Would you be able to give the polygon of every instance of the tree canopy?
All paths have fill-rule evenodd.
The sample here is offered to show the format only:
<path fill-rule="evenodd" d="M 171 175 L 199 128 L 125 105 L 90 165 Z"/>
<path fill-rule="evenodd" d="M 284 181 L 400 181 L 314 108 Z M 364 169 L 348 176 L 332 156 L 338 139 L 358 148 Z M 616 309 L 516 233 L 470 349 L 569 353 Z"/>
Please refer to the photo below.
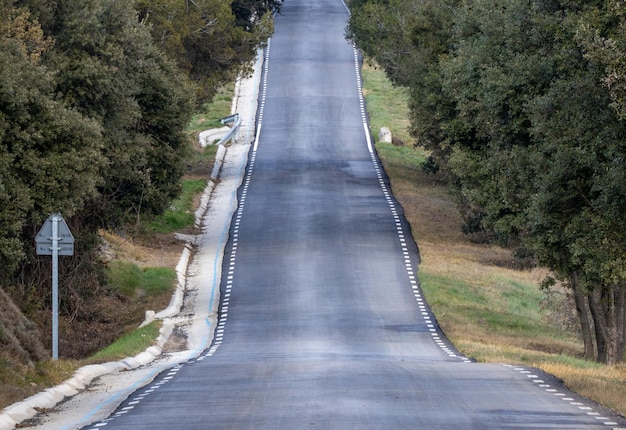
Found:
<path fill-rule="evenodd" d="M 218 0 L 176 1 L 169 0 L 138 0 L 136 5 L 141 21 L 148 23 L 157 46 L 185 72 L 196 85 L 196 91 L 201 100 L 210 99 L 220 85 L 232 79 L 255 58 L 257 48 L 263 45 L 273 30 L 272 13 L 279 10 L 280 2 L 273 0 L 237 0 L 233 2 Z"/>
<path fill-rule="evenodd" d="M 348 34 L 366 53 L 382 65 L 393 82 L 406 87 L 410 95 L 412 131 L 417 143 L 427 149 L 455 186 L 467 233 L 490 232 L 501 244 L 530 247 L 539 263 L 551 269 L 554 277 L 570 286 L 576 297 L 588 356 L 611 364 L 624 359 L 625 336 L 626 244 L 626 122 L 625 114 L 626 14 L 621 1 L 522 0 L 363 0 L 353 4 Z"/>
<path fill-rule="evenodd" d="M 0 28 L 0 254 L 5 276 L 17 268 L 31 246 L 29 238 L 23 236 L 23 230 L 31 223 L 42 223 L 51 212 L 62 210 L 71 217 L 83 208 L 86 202 L 97 195 L 97 187 L 101 182 L 100 171 L 106 163 L 101 153 L 102 127 L 95 121 L 82 115 L 58 99 L 55 90 L 54 75 L 43 64 L 41 57 L 51 45 L 51 41 L 30 18 L 29 13 L 12 7 L 10 0 L 3 0 L 0 11 L 2 18 Z"/>
<path fill-rule="evenodd" d="M 90 0 L 79 3 L 68 0 L 58 0 L 56 4 L 54 24 L 49 31 L 55 42 L 54 46 L 44 57 L 49 67 L 56 71 L 56 91 L 64 102 L 85 116 L 98 122 L 102 128 L 102 155 L 105 159 L 107 168 L 101 171 L 102 179 L 98 187 L 98 195 L 87 204 L 83 211 L 84 221 L 101 226 L 115 226 L 128 220 L 130 216 L 145 213 L 160 213 L 177 194 L 183 167 L 185 137 L 182 132 L 192 112 L 193 97 L 182 74 L 154 45 L 148 28 L 139 22 L 131 3 L 109 0 Z"/>

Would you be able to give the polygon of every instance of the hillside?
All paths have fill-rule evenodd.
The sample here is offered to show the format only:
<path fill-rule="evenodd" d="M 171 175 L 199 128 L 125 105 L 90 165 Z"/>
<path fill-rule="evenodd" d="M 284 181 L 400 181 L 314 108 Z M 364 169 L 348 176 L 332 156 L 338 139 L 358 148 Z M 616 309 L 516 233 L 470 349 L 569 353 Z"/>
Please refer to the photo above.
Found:
<path fill-rule="evenodd" d="M 33 367 L 35 362 L 44 359 L 46 352 L 43 342 L 40 338 L 38 329 L 34 323 L 27 318 L 4 291 L 0 288 L 0 361 L 11 361 Z"/>

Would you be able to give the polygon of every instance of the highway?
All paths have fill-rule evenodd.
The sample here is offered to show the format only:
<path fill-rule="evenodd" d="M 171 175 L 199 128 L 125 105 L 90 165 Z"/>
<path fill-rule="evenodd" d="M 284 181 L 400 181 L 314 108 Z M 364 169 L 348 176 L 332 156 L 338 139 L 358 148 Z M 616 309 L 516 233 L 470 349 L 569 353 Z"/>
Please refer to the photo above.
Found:
<path fill-rule="evenodd" d="M 232 221 L 223 261 L 219 315 L 213 342 L 199 357 L 168 369 L 149 384 L 130 395 L 108 419 L 84 427 L 90 429 L 416 429 L 591 428 L 606 429 L 617 427 L 616 419 L 562 387 L 554 378 L 530 369 L 508 365 L 475 363 L 458 353 L 441 332 L 419 288 L 418 272 L 419 252 L 367 134 L 367 116 L 360 89 L 360 56 L 343 35 L 349 12 L 340 0 L 286 0 L 275 20 L 275 32 L 266 51 L 255 137 L 238 197 L 240 202 Z"/>

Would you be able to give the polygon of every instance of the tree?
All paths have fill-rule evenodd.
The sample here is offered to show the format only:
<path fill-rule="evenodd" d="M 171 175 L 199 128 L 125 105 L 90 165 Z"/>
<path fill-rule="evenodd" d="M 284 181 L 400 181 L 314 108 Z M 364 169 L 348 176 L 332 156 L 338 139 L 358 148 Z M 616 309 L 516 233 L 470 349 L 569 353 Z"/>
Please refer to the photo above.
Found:
<path fill-rule="evenodd" d="M 268 16 L 279 12 L 282 5 L 282 0 L 234 0 L 231 4 L 231 8 L 235 17 L 235 22 L 237 26 L 249 32 L 255 32 L 255 26 L 264 20 Z"/>
<path fill-rule="evenodd" d="M 604 14 L 595 17 L 589 16 L 580 33 L 582 37 L 582 42 L 586 49 L 586 54 L 588 58 L 604 66 L 604 75 L 603 82 L 608 89 L 612 99 L 612 106 L 617 112 L 621 119 L 626 119 L 626 10 L 622 2 L 618 0 L 608 0 L 606 6 Z"/>
<path fill-rule="evenodd" d="M 238 14 L 236 18 L 230 3 L 222 0 L 205 0 L 181 2 L 170 0 L 139 0 L 136 6 L 141 20 L 149 24 L 156 44 L 196 85 L 196 91 L 201 101 L 210 100 L 220 86 L 230 81 L 255 58 L 257 48 L 263 45 L 273 30 L 270 12 L 280 5 L 274 1 L 243 1 L 233 4 Z"/>
<path fill-rule="evenodd" d="M 87 200 L 96 195 L 96 187 L 101 181 L 100 171 L 104 164 L 100 151 L 101 128 L 95 122 L 68 108 L 57 98 L 54 89 L 53 74 L 41 63 L 41 56 L 49 49 L 51 42 L 25 11 L 15 8 L 10 0 L 1 0 L 0 45 L 0 260 L 4 268 L 2 278 L 9 278 L 28 254 L 27 249 L 32 248 L 30 226 L 40 223 L 52 212 L 61 211 L 71 216 L 81 210 Z"/>
<path fill-rule="evenodd" d="M 626 272 L 624 266 L 626 255 L 626 217 L 626 169 L 623 162 L 626 151 L 626 125 L 615 105 L 615 96 L 609 87 L 603 84 L 606 65 L 592 55 L 584 54 L 591 26 L 603 28 L 602 32 L 610 34 L 624 25 L 623 21 L 615 20 L 609 8 L 584 9 L 570 25 L 577 33 L 572 38 L 581 48 L 579 61 L 532 104 L 533 132 L 541 142 L 544 151 L 540 190 L 531 208 L 535 219 L 533 241 L 539 257 L 564 278 L 569 278 L 578 305 L 584 332 L 594 330 L 593 340 L 585 338 L 587 352 L 595 340 L 595 355 L 599 361 L 613 363 L 623 360 L 624 348 L 624 301 Z M 591 314 L 593 323 L 585 327 L 587 314 Z M 555 264 L 557 258 L 565 262 Z"/>
<path fill-rule="evenodd" d="M 461 188 L 471 205 L 483 211 L 482 226 L 504 235 L 522 238 L 535 249 L 540 263 L 547 266 L 577 294 L 581 323 L 586 324 L 588 306 L 593 322 L 597 361 L 614 363 L 623 359 L 624 271 L 624 199 L 622 177 L 619 166 L 625 151 L 625 126 L 610 108 L 610 94 L 602 87 L 598 64 L 589 61 L 576 37 L 580 23 L 597 11 L 597 6 L 588 4 L 519 1 L 497 2 L 476 1 L 458 10 L 456 50 L 442 65 L 444 91 L 454 100 L 459 120 L 475 139 L 452 142 L 454 150 L 449 162 Z M 458 154 L 468 153 L 479 159 L 469 164 Z M 586 338 L 588 355 L 591 346 Z"/>
<path fill-rule="evenodd" d="M 394 85 L 405 87 L 410 95 L 411 134 L 416 138 L 416 145 L 428 149 L 438 164 L 445 163 L 449 149 L 446 145 L 446 132 L 441 125 L 442 121 L 454 118 L 454 107 L 442 91 L 442 76 L 440 70 L 440 60 L 446 57 L 452 49 L 453 11 L 459 0 L 361 0 L 350 2 L 351 14 L 346 34 L 363 51 L 385 70 L 388 77 Z"/>
<path fill-rule="evenodd" d="M 143 214 L 161 213 L 178 193 L 182 175 L 186 141 L 183 131 L 189 119 L 194 102 L 186 81 L 171 62 L 166 59 L 154 45 L 148 27 L 140 22 L 131 3 L 114 0 L 92 0 L 78 3 L 67 0 L 60 0 L 55 3 L 53 24 L 46 30 L 55 42 L 54 48 L 44 57 L 47 65 L 56 71 L 56 90 L 61 96 L 64 102 L 102 125 L 102 152 L 108 167 L 102 171 L 103 182 L 98 185 L 98 194 L 80 214 L 84 222 L 96 226 L 112 227 L 120 225 Z"/>
<path fill-rule="evenodd" d="M 460 197 L 468 231 L 490 231 L 504 244 L 521 242 L 533 248 L 540 263 L 551 269 L 556 277 L 570 285 L 575 295 L 585 339 L 586 355 L 611 364 L 623 359 L 624 349 L 626 232 L 626 176 L 624 158 L 626 151 L 626 124 L 624 120 L 624 55 L 625 13 L 617 1 L 478 0 L 451 2 L 417 2 L 410 0 L 362 0 L 355 4 L 349 35 L 382 64 L 393 81 L 409 88 L 411 117 L 418 142 L 428 149 L 446 169 Z M 397 45 L 409 52 L 395 56 Z M 376 46 L 377 33 L 382 41 Z M 415 65 L 418 57 L 424 64 Z"/>

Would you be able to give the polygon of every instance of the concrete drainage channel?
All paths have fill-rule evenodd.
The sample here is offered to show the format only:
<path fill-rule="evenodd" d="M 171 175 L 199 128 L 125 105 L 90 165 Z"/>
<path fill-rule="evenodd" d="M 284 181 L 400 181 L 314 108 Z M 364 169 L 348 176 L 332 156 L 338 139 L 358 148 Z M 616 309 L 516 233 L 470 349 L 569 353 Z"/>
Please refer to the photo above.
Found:
<path fill-rule="evenodd" d="M 259 50 L 253 76 L 237 81 L 232 109 L 233 115 L 225 120 L 233 123 L 233 127 L 219 129 L 219 146 L 214 167 L 195 215 L 195 226 L 203 232 L 196 236 L 179 236 L 187 242 L 176 267 L 177 287 L 167 308 L 159 312 L 147 311 L 143 326 L 157 319 L 163 320 L 163 324 L 155 344 L 139 354 L 119 361 L 85 366 L 77 370 L 71 378 L 63 383 L 7 407 L 0 413 L 0 430 L 14 429 L 23 421 L 32 419 L 42 411 L 54 410 L 62 401 L 66 405 L 73 402 L 66 400 L 77 397 L 99 378 L 150 365 L 163 355 L 163 347 L 178 326 L 187 331 L 187 350 L 174 355 L 157 369 L 150 372 L 148 377 L 141 377 L 131 389 L 138 384 L 146 383 L 164 369 L 198 356 L 211 342 L 219 299 L 219 281 L 221 277 L 221 262 L 231 220 L 237 205 L 237 190 L 243 179 L 249 149 L 254 138 L 257 101 L 264 54 Z M 121 394 L 117 396 L 104 393 L 109 399 L 105 408 L 100 404 L 91 406 L 86 418 L 68 417 L 58 428 L 76 428 L 94 421 L 121 402 L 126 397 Z M 184 306 L 195 310 L 192 317 L 178 318 Z M 209 273 L 199 273 L 199 266 L 207 267 L 206 259 L 211 259 Z M 209 142 L 214 134 L 206 133 L 201 139 Z M 187 292 L 195 303 L 183 303 Z M 53 423 L 47 421 L 41 428 L 54 428 Z M 209 226 L 222 226 L 221 231 L 209 230 Z M 232 138 L 233 142 L 229 149 L 224 145 Z M 110 387 L 103 391 L 112 391 Z"/>

